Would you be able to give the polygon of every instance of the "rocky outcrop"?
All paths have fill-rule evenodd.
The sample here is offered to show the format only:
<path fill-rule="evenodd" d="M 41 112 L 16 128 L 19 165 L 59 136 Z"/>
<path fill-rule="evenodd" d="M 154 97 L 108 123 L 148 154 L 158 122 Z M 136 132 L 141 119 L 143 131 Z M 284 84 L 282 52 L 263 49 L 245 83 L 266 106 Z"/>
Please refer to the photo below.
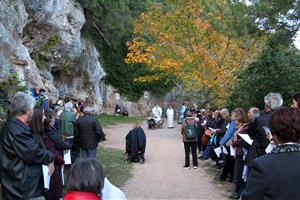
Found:
<path fill-rule="evenodd" d="M 31 87 L 36 85 L 47 89 L 50 96 L 56 99 L 60 96 L 68 95 L 92 102 L 98 111 L 101 109 L 103 102 L 103 79 L 105 74 L 98 59 L 99 55 L 93 44 L 82 38 L 80 32 L 85 22 L 82 6 L 76 0 L 4 0 L 0 2 L 0 59 L 2 64 L 0 67 L 0 82 L 5 81 L 10 74 L 15 72 L 21 82 L 27 86 Z"/>
<path fill-rule="evenodd" d="M 121 96 L 119 94 L 116 89 L 115 89 L 111 86 L 107 86 L 105 93 L 106 100 L 105 102 L 104 109 L 103 111 L 109 114 L 114 114 L 115 112 L 115 107 L 117 103 L 123 110 L 125 108 L 130 116 L 148 116 L 151 110 L 154 105 L 155 98 L 150 95 L 149 95 L 145 98 L 143 95 L 138 102 L 132 102 L 127 100 Z"/>
<path fill-rule="evenodd" d="M 0 81 L 5 81 L 13 71 L 17 74 L 20 81 L 24 84 L 27 82 L 33 84 L 42 85 L 42 81 L 40 77 L 34 61 L 30 57 L 28 49 L 24 46 L 22 41 L 23 31 L 24 27 L 25 27 L 28 15 L 26 12 L 24 3 L 20 0 L 4 0 L 0 2 L 0 58 L 1 62 L 0 71 Z"/>
<path fill-rule="evenodd" d="M 105 73 L 99 61 L 99 55 L 93 43 L 89 42 L 81 36 L 81 30 L 85 22 L 85 18 L 83 10 L 80 4 L 75 0 L 0 0 L 0 58 L 1 62 L 0 69 L 0 83 L 7 81 L 11 74 L 15 73 L 22 84 L 29 88 L 35 86 L 46 88 L 50 97 L 56 99 L 60 96 L 68 95 L 85 101 L 89 104 L 92 104 L 96 112 L 101 112 L 114 113 L 114 108 L 117 102 L 128 110 L 129 115 L 134 116 L 148 115 L 152 107 L 157 103 L 163 104 L 149 94 L 148 98 L 143 97 L 137 102 L 132 102 L 128 101 L 122 97 L 116 100 L 116 93 L 115 89 L 104 84 Z"/>

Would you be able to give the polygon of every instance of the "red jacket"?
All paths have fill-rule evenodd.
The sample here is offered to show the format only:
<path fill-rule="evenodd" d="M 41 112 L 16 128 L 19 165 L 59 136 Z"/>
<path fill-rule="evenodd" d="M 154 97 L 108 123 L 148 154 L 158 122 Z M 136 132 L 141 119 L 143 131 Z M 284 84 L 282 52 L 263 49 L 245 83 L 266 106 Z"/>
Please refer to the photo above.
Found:
<path fill-rule="evenodd" d="M 65 194 L 64 200 L 101 200 L 101 198 L 98 194 L 91 192 L 85 192 L 73 191 L 69 191 L 71 192 L 67 192 L 66 196 Z"/>

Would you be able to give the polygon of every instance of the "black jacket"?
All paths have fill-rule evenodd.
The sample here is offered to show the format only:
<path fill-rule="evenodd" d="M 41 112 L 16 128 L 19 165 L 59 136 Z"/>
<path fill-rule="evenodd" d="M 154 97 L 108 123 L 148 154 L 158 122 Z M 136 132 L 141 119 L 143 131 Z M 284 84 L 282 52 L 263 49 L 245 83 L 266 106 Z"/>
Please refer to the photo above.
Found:
<path fill-rule="evenodd" d="M 71 149 L 72 147 L 73 146 L 69 143 L 64 141 L 60 138 L 59 134 L 55 128 L 54 126 L 49 127 L 51 128 L 47 128 L 46 127 L 45 132 L 49 138 L 50 138 L 54 145 L 56 150 L 59 151 L 65 150 L 67 149 Z"/>
<path fill-rule="evenodd" d="M 227 129 L 227 125 L 231 122 L 230 116 L 229 116 L 224 119 L 222 121 L 220 125 L 220 130 L 217 130 L 216 133 L 218 136 L 224 136 L 224 133 L 225 135 Z"/>
<path fill-rule="evenodd" d="M 146 136 L 142 128 L 135 128 L 131 130 L 130 130 L 125 139 L 126 139 L 126 152 L 131 154 L 129 156 L 132 161 L 134 161 L 136 160 L 138 155 L 138 151 L 141 151 L 142 155 L 143 154 L 145 153 L 146 143 Z"/>
<path fill-rule="evenodd" d="M 269 141 L 267 137 L 263 128 L 263 126 L 269 127 L 269 122 L 271 117 L 272 111 L 264 113 L 262 115 L 255 119 L 252 126 L 254 126 L 249 130 L 249 134 L 250 138 L 254 140 L 256 146 L 253 146 L 253 150 L 254 150 L 258 157 L 263 155 L 265 154 L 265 150 L 267 147 L 269 143 Z"/>
<path fill-rule="evenodd" d="M 54 155 L 49 151 L 41 147 L 36 136 L 30 128 L 22 122 L 13 117 L 6 122 L 1 135 L 1 158 L 0 162 L 2 193 L 4 199 L 26 199 L 44 195 L 43 194 L 42 164 L 46 165 L 54 160 Z"/>
<path fill-rule="evenodd" d="M 105 140 L 105 135 L 99 122 L 94 115 L 86 114 L 78 119 L 77 119 L 75 127 L 75 140 L 78 144 L 80 148 L 85 149 L 92 149 L 97 148 L 98 144 L 100 140 Z"/>
<path fill-rule="evenodd" d="M 293 200 L 300 199 L 299 184 L 300 186 L 300 148 L 298 145 L 298 149 L 289 148 L 282 152 L 282 149 L 275 153 L 273 152 L 260 157 L 254 160 L 247 183 L 246 187 L 242 195 L 242 200 Z"/>

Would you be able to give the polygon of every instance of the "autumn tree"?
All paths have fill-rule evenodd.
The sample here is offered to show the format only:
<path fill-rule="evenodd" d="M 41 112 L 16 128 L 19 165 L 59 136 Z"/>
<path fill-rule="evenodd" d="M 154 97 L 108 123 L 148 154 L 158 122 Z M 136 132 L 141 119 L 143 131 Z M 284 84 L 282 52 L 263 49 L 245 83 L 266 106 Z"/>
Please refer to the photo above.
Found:
<path fill-rule="evenodd" d="M 225 1 L 198 1 L 194 0 L 178 1 L 169 0 L 164 4 L 160 3 L 153 5 L 149 11 L 141 14 L 135 23 L 134 30 L 135 38 L 127 43 L 129 52 L 125 60 L 126 63 L 141 64 L 145 64 L 152 70 L 159 70 L 161 73 L 154 76 L 141 76 L 135 79 L 136 81 L 149 82 L 157 81 L 166 75 L 171 74 L 177 77 L 172 80 L 177 86 L 182 88 L 182 95 L 201 94 L 204 103 L 213 101 L 220 105 L 224 103 L 229 93 L 228 89 L 236 77 L 237 70 L 248 65 L 257 55 L 260 51 L 260 45 L 264 43 L 264 38 L 260 36 L 253 37 L 247 30 L 239 34 L 232 27 L 235 25 L 241 24 L 238 17 L 234 16 L 229 4 Z"/>

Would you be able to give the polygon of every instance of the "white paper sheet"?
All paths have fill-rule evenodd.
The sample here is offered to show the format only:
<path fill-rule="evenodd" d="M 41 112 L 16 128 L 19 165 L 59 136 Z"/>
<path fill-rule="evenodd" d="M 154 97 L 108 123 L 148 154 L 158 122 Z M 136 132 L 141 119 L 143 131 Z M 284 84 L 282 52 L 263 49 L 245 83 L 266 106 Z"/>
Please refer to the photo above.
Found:
<path fill-rule="evenodd" d="M 214 150 L 218 158 L 219 156 L 220 158 L 220 154 L 222 153 L 221 147 L 217 147 L 219 148 L 215 148 Z"/>
<path fill-rule="evenodd" d="M 71 164 L 71 154 L 70 150 L 66 150 L 64 153 L 64 160 L 66 165 Z"/>
<path fill-rule="evenodd" d="M 249 136 L 248 134 L 239 134 L 239 136 L 249 144 L 252 145 L 253 141 Z"/>
<path fill-rule="evenodd" d="M 270 153 L 272 151 L 273 147 L 272 143 L 269 143 L 269 144 L 265 150 L 266 153 Z"/>
<path fill-rule="evenodd" d="M 126 196 L 125 195 L 120 189 L 115 186 L 111 184 L 107 178 L 105 178 L 104 181 L 104 186 L 102 190 L 102 200 L 126 200 Z"/>
<path fill-rule="evenodd" d="M 209 127 L 209 131 L 210 129 L 212 133 L 215 133 L 216 131 L 217 130 Z"/>
<path fill-rule="evenodd" d="M 230 155 L 235 157 L 236 155 L 236 148 L 231 145 L 230 146 Z"/>
<path fill-rule="evenodd" d="M 221 150 L 221 147 L 218 147 L 214 149 L 215 153 L 216 153 L 217 157 L 221 157 L 220 156 L 221 153 L 228 154 L 228 153 L 225 147 L 223 145 Z"/>
<path fill-rule="evenodd" d="M 64 168 L 62 166 L 61 170 L 62 184 L 64 187 Z"/>
<path fill-rule="evenodd" d="M 230 125 L 230 123 L 228 123 L 226 127 L 226 129 L 228 129 Z"/>
<path fill-rule="evenodd" d="M 228 154 L 227 150 L 223 145 L 222 147 L 222 152 L 227 155 Z"/>
<path fill-rule="evenodd" d="M 42 165 L 43 176 L 44 184 L 44 188 L 49 189 L 50 183 L 51 176 L 50 178 L 49 173 L 49 169 L 47 165 Z"/>
<path fill-rule="evenodd" d="M 269 135 L 271 134 L 271 132 L 270 128 L 269 128 L 265 126 L 263 126 L 263 128 L 266 134 Z"/>

